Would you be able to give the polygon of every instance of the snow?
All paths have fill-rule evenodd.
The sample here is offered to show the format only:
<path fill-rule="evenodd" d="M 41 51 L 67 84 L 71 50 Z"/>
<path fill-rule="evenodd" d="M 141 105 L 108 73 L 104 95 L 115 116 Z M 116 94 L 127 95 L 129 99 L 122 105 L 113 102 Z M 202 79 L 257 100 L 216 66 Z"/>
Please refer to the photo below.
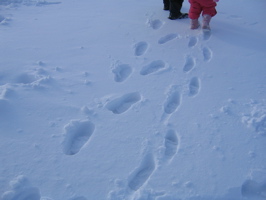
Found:
<path fill-rule="evenodd" d="M 248 1 L 238 0 L 221 0 L 217 7 L 218 13 L 211 21 L 212 33 L 189 29 L 189 19 L 173 20 L 167 19 L 169 12 L 163 10 L 162 0 L 118 0 L 114 1 L 62 0 L 0 0 L 0 186 L 0 195 L 2 200 L 183 200 L 242 200 L 247 199 L 262 200 L 266 198 L 266 41 L 265 0 Z M 190 4 L 185 0 L 182 10 L 187 13 Z"/>

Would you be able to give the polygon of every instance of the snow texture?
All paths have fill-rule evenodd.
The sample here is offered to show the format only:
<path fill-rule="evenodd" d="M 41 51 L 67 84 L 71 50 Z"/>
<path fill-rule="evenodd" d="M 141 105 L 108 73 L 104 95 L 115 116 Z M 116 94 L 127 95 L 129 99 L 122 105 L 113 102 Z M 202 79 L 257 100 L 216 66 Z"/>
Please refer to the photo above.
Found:
<path fill-rule="evenodd" d="M 223 0 L 217 3 L 218 14 L 211 20 L 211 31 L 189 30 L 189 19 L 168 20 L 169 11 L 164 11 L 162 0 L 104 0 L 100 1 L 76 0 L 0 0 L 0 200 L 266 200 L 266 41 L 265 0 L 245 1 L 245 5 L 240 8 L 241 0 Z M 182 12 L 189 12 L 189 1 L 184 1 Z"/>

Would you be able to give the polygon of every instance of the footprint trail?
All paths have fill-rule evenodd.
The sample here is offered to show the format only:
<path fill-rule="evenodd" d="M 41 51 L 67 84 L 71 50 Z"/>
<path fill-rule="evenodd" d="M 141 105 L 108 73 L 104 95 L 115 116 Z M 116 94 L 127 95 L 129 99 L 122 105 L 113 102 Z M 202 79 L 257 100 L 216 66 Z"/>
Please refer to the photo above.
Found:
<path fill-rule="evenodd" d="M 116 66 L 112 71 L 114 74 L 114 80 L 117 82 L 122 82 L 124 81 L 131 75 L 132 71 L 132 67 L 130 65 L 124 64 L 123 64 Z"/>
<path fill-rule="evenodd" d="M 188 47 L 192 48 L 196 46 L 198 42 L 198 38 L 194 36 L 193 36 L 191 37 L 190 37 L 188 45 Z"/>
<path fill-rule="evenodd" d="M 164 108 L 164 112 L 167 114 L 171 114 L 177 110 L 181 103 L 181 96 L 179 92 L 178 92 L 176 88 L 178 86 L 172 86 L 172 87 L 167 97 L 163 107 Z"/>
<path fill-rule="evenodd" d="M 64 135 L 64 140 L 62 144 L 63 146 L 63 150 L 64 154 L 69 155 L 74 155 L 78 153 L 81 149 L 88 141 L 93 133 L 95 128 L 95 125 L 91 122 L 87 120 L 82 121 L 78 120 L 72 120 L 71 122 L 64 127 L 65 132 Z"/>
<path fill-rule="evenodd" d="M 156 60 L 145 66 L 141 69 L 140 74 L 144 76 L 147 75 L 157 72 L 165 68 L 166 66 L 165 62 L 161 60 Z"/>
<path fill-rule="evenodd" d="M 194 77 L 190 80 L 189 87 L 189 96 L 193 97 L 197 95 L 199 93 L 200 87 L 200 79 L 198 77 Z"/>
<path fill-rule="evenodd" d="M 131 175 L 128 182 L 128 187 L 132 190 L 136 191 L 141 187 L 147 182 L 149 178 L 152 174 L 155 169 L 156 166 L 155 165 L 154 156 L 150 153 L 148 153 L 143 159 L 141 164 L 140 165 Z"/>
<path fill-rule="evenodd" d="M 211 49 L 207 47 L 203 47 L 202 50 L 203 57 L 205 62 L 209 62 L 212 58 L 212 53 Z"/>
<path fill-rule="evenodd" d="M 190 55 L 186 57 L 186 61 L 184 67 L 183 66 L 183 71 L 186 73 L 190 72 L 195 66 L 196 62 L 195 64 L 195 59 L 191 56 Z"/>
<path fill-rule="evenodd" d="M 136 92 L 132 92 L 134 93 L 129 93 L 122 96 L 113 100 L 106 105 L 106 108 L 111 111 L 115 114 L 121 114 L 125 112 L 131 108 L 134 104 L 141 100 L 141 96 L 140 93 Z"/>
<path fill-rule="evenodd" d="M 165 148 L 165 157 L 167 160 L 171 160 L 174 156 L 177 153 L 179 144 L 179 140 L 175 131 L 173 130 L 168 130 L 165 136 L 164 144 Z"/>
<path fill-rule="evenodd" d="M 146 52 L 148 48 L 148 43 L 143 41 L 138 43 L 135 45 L 135 56 L 141 56 L 146 53 Z"/>
<path fill-rule="evenodd" d="M 164 44 L 172 40 L 177 38 L 178 36 L 178 34 L 169 34 L 165 36 L 160 38 L 158 41 L 159 44 Z"/>

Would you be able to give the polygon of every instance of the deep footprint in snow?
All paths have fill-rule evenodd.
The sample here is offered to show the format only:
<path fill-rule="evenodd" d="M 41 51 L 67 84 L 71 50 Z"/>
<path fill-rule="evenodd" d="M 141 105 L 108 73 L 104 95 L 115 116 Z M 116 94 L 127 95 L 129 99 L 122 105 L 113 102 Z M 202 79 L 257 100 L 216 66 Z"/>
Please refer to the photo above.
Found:
<path fill-rule="evenodd" d="M 155 163 L 153 154 L 149 153 L 148 153 L 143 159 L 139 167 L 130 175 L 128 183 L 128 187 L 132 190 L 136 191 L 141 187 L 147 182 L 149 178 L 152 174 L 155 169 Z"/>
<path fill-rule="evenodd" d="M 10 182 L 10 184 L 11 190 L 6 192 L 3 194 L 1 199 L 4 200 L 40 200 L 41 196 L 40 193 L 39 188 L 31 186 L 30 182 L 29 181 L 25 176 L 21 175 L 15 179 Z"/>
<path fill-rule="evenodd" d="M 131 75 L 132 71 L 132 67 L 126 64 L 122 64 L 117 66 L 111 71 L 114 73 L 114 80 L 117 82 L 122 82 L 124 81 Z"/>
<path fill-rule="evenodd" d="M 200 87 L 200 79 L 198 77 L 194 77 L 190 80 L 189 87 L 189 96 L 195 97 L 193 96 L 195 96 L 199 93 Z"/>
<path fill-rule="evenodd" d="M 91 122 L 87 120 L 81 121 L 83 120 L 72 120 L 71 122 L 64 127 L 64 139 L 62 144 L 63 146 L 63 150 L 64 154 L 69 155 L 74 155 L 78 153 L 81 149 L 88 141 L 93 133 L 95 128 L 95 125 Z"/>
<path fill-rule="evenodd" d="M 164 104 L 164 112 L 167 114 L 171 114 L 177 110 L 181 103 L 181 96 L 177 89 L 175 88 L 178 86 L 172 86 Z"/>
<path fill-rule="evenodd" d="M 179 140 L 175 131 L 173 130 L 168 130 L 168 131 L 165 136 L 164 147 L 165 145 L 165 156 L 167 160 L 171 160 L 174 156 L 177 153 L 179 144 Z"/>
<path fill-rule="evenodd" d="M 136 103 L 141 100 L 141 96 L 140 93 L 136 92 L 132 92 L 134 93 L 129 93 L 122 96 L 118 98 L 113 100 L 106 105 L 106 108 L 111 111 L 115 114 L 121 114 L 125 112 L 129 109 Z"/>
<path fill-rule="evenodd" d="M 183 70 L 185 73 L 189 72 L 194 68 L 196 63 L 195 64 L 195 59 L 191 56 L 190 55 L 186 57 L 186 61 L 184 67 L 183 66 Z"/>
<path fill-rule="evenodd" d="M 143 41 L 138 43 L 135 45 L 135 56 L 140 56 L 146 53 L 146 52 L 148 48 L 148 43 Z"/>
<path fill-rule="evenodd" d="M 203 32 L 203 40 L 205 40 L 205 41 L 210 39 L 211 35 L 211 31 L 207 30 L 206 30 L 204 31 Z"/>
<path fill-rule="evenodd" d="M 191 37 L 190 37 L 188 45 L 188 47 L 192 48 L 192 47 L 196 46 L 196 45 L 198 42 L 198 38 L 194 36 L 193 36 Z"/>
<path fill-rule="evenodd" d="M 160 60 L 156 60 L 145 66 L 141 69 L 140 74 L 146 76 L 144 75 L 148 75 L 159 71 L 165 68 L 166 65 L 164 61 Z"/>
<path fill-rule="evenodd" d="M 205 62 L 209 62 L 212 58 L 212 53 L 211 49 L 207 47 L 203 47 L 202 49 L 203 57 Z"/>
<path fill-rule="evenodd" d="M 157 30 L 161 28 L 163 24 L 163 22 L 161 20 L 157 19 L 153 20 L 149 20 L 148 23 L 151 28 L 155 30 Z"/>
<path fill-rule="evenodd" d="M 165 36 L 160 38 L 158 41 L 159 44 L 164 44 L 172 40 L 177 38 L 178 36 L 178 34 L 169 34 Z"/>

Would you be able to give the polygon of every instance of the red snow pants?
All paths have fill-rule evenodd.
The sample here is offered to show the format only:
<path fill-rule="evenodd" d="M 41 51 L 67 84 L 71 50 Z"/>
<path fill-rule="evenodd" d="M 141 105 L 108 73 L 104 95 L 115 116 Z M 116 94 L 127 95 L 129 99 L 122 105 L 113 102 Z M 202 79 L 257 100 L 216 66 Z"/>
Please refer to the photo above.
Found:
<path fill-rule="evenodd" d="M 217 4 L 212 0 L 189 0 L 190 5 L 189 14 L 189 18 L 192 19 L 197 19 L 199 18 L 201 13 L 203 14 L 201 15 L 207 15 L 205 14 L 212 16 L 212 17 L 216 15 L 217 12 L 215 8 Z"/>

